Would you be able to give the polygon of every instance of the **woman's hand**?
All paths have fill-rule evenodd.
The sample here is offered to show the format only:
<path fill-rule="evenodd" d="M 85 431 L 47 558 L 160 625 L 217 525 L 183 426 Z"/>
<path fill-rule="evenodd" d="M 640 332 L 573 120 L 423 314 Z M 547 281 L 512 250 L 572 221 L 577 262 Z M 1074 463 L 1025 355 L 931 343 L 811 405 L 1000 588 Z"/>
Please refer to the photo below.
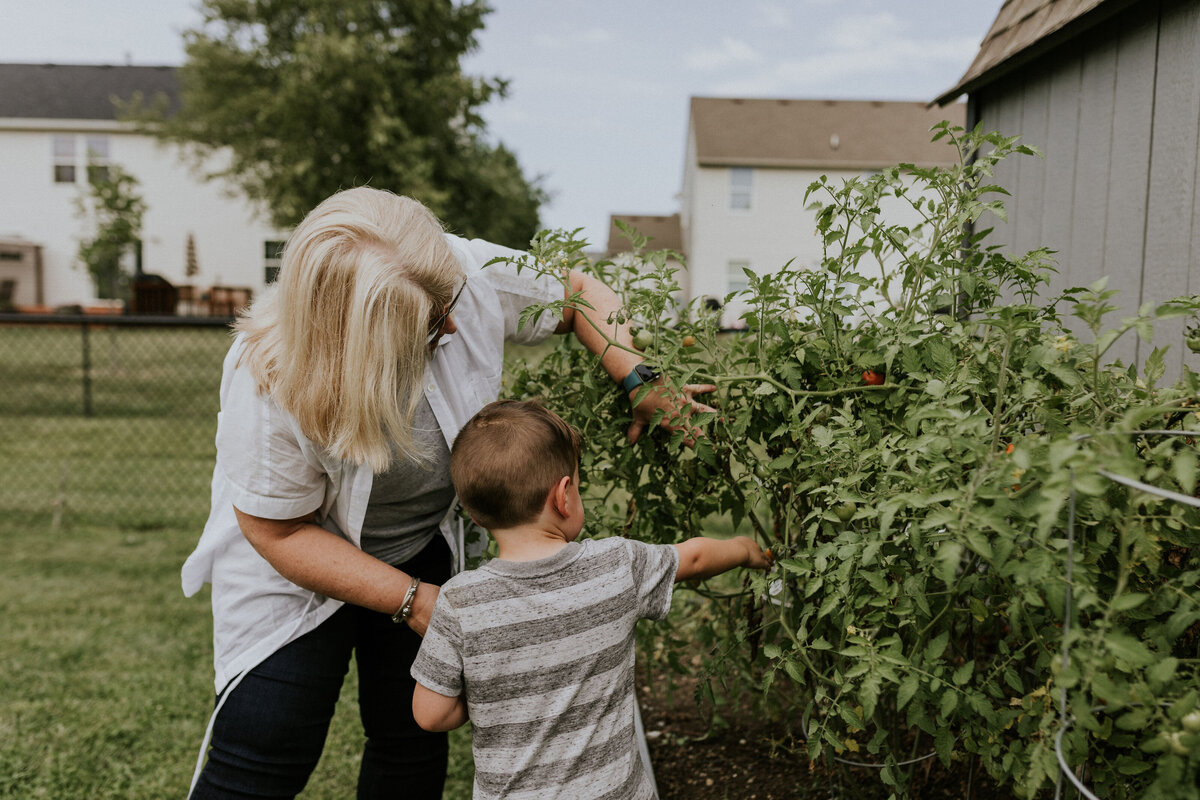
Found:
<path fill-rule="evenodd" d="M 619 384 L 643 358 L 632 346 L 629 322 L 615 322 L 622 308 L 619 299 L 612 289 L 595 278 L 576 271 L 570 271 L 565 282 L 565 300 L 578 293 L 585 303 L 577 307 L 564 308 L 562 321 L 555 332 L 562 333 L 572 331 L 588 350 L 599 356 L 606 371 Z M 687 417 L 694 413 L 715 410 L 694 400 L 694 395 L 713 391 L 716 387 L 710 384 L 689 384 L 676 391 L 658 382 L 633 409 L 633 422 L 627 432 L 628 442 L 636 442 L 648 427 L 657 411 L 664 411 L 661 425 L 671 431 L 684 430 L 689 446 L 702 434 L 701 430 L 688 424 Z M 637 390 L 630 395 L 631 403 L 637 395 Z"/>
<path fill-rule="evenodd" d="M 703 434 L 701 430 L 689 424 L 688 419 L 692 414 L 702 412 L 715 412 L 714 408 L 694 400 L 694 395 L 714 391 L 717 386 L 710 384 L 688 384 L 676 393 L 659 380 L 633 409 L 633 421 L 627 432 L 627 438 L 630 443 L 636 442 L 650 425 L 656 413 L 661 410 L 663 414 L 660 425 L 670 431 L 685 430 L 685 443 L 690 446 Z M 630 394 L 631 403 L 635 400 L 642 386 Z"/>
<path fill-rule="evenodd" d="M 424 636 L 429 624 L 433 609 L 440 591 L 440 586 L 421 582 L 414 598 L 410 614 L 406 621 L 409 627 L 420 636 Z"/>

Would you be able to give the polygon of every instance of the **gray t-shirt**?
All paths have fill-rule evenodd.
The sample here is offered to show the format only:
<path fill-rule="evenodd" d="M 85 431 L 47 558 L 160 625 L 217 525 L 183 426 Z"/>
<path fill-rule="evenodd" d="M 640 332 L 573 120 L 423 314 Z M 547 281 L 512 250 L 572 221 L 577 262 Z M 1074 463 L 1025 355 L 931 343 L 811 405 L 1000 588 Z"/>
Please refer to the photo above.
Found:
<path fill-rule="evenodd" d="M 374 476 L 361 534 L 361 546 L 364 551 L 392 565 L 401 564 L 419 553 L 438 532 L 438 525 L 453 501 L 454 493 L 449 471 L 449 449 L 428 401 L 423 396 L 416 408 L 413 423 L 414 438 L 431 456 L 429 463 L 421 464 L 396 457 L 387 471 Z"/>
<path fill-rule="evenodd" d="M 669 609 L 678 560 L 677 548 L 614 538 L 570 543 L 552 557 L 532 562 L 492 561 L 451 578 L 442 588 L 411 674 L 419 683 L 447 697 L 465 693 L 471 723 L 475 769 L 474 799 L 482 800 L 500 797 L 644 800 L 656 797 L 653 783 L 643 767 L 634 726 L 634 629 L 639 619 L 663 619 Z"/>

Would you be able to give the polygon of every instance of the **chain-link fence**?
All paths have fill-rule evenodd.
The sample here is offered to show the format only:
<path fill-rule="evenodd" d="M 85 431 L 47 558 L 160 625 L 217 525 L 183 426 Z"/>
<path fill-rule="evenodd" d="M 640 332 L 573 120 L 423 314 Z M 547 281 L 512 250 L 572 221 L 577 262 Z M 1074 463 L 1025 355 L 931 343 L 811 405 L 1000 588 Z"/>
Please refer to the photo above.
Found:
<path fill-rule="evenodd" d="M 72 524 L 96 524 L 140 528 L 201 525 L 208 511 L 221 365 L 230 342 L 229 319 L 0 315 L 0 517 L 4 524 L 57 527 Z"/>

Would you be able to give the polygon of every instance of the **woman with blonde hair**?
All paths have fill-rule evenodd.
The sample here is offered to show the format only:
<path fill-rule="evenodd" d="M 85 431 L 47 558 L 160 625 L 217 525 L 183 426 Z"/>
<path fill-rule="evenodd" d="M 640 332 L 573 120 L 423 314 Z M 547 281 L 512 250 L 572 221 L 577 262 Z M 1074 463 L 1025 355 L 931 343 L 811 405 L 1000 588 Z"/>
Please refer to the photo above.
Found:
<path fill-rule="evenodd" d="M 293 797 L 302 790 L 320 754 L 352 653 L 358 668 L 360 713 L 366 737 L 357 797 L 440 798 L 447 762 L 447 735 L 423 732 L 411 718 L 413 682 L 409 672 L 441 583 L 465 561 L 463 528 L 449 478 L 449 444 L 472 414 L 498 396 L 505 342 L 534 344 L 554 333 L 573 332 L 633 398 L 640 383 L 658 379 L 633 351 L 611 348 L 594 324 L 628 347 L 629 330 L 608 321 L 620 304 L 608 287 L 575 271 L 568 274 L 566 296 L 579 292 L 590 308 L 543 316 L 519 329 L 523 308 L 564 297 L 562 280 L 492 260 L 521 254 L 496 245 L 452 236 L 420 202 L 362 186 L 335 194 L 315 208 L 294 231 L 285 247 L 278 283 L 242 316 L 223 369 L 211 513 L 197 547 L 182 568 L 183 588 L 188 597 L 211 583 L 217 700 L 193 781 L 191 798 Z M 629 441 L 636 440 L 660 408 L 666 426 L 689 406 L 704 409 L 691 396 L 712 386 L 686 386 L 676 396 L 664 390 L 649 392 L 634 409 Z"/>

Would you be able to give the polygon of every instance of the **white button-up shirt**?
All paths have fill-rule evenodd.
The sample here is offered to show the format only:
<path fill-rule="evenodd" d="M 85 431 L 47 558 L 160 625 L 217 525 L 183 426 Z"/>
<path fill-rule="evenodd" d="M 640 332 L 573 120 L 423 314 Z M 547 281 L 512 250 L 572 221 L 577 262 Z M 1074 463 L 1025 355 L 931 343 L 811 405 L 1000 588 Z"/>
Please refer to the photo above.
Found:
<path fill-rule="evenodd" d="M 237 523 L 234 506 L 246 514 L 271 519 L 294 519 L 316 510 L 319 525 L 358 545 L 372 483 L 372 470 L 332 457 L 304 436 L 294 418 L 258 392 L 248 369 L 236 366 L 244 346 L 239 336 L 225 359 L 220 390 L 216 464 L 212 480 L 210 516 L 197 546 L 182 568 L 183 591 L 190 597 L 211 582 L 214 621 L 215 683 L 218 694 L 236 675 L 250 669 L 283 646 L 316 627 L 341 606 L 340 602 L 302 588 L 280 575 L 248 542 Z M 440 339 L 426 372 L 425 394 L 449 446 L 468 419 L 499 394 L 505 342 L 531 344 L 543 341 L 554 331 L 559 317 L 548 313 L 518 331 L 519 314 L 529 305 L 563 298 L 563 287 L 555 278 L 500 262 L 483 268 L 493 257 L 521 255 L 492 243 L 446 235 L 468 278 L 454 313 L 458 332 Z M 463 528 L 452 508 L 440 525 L 460 568 L 464 557 Z"/>

